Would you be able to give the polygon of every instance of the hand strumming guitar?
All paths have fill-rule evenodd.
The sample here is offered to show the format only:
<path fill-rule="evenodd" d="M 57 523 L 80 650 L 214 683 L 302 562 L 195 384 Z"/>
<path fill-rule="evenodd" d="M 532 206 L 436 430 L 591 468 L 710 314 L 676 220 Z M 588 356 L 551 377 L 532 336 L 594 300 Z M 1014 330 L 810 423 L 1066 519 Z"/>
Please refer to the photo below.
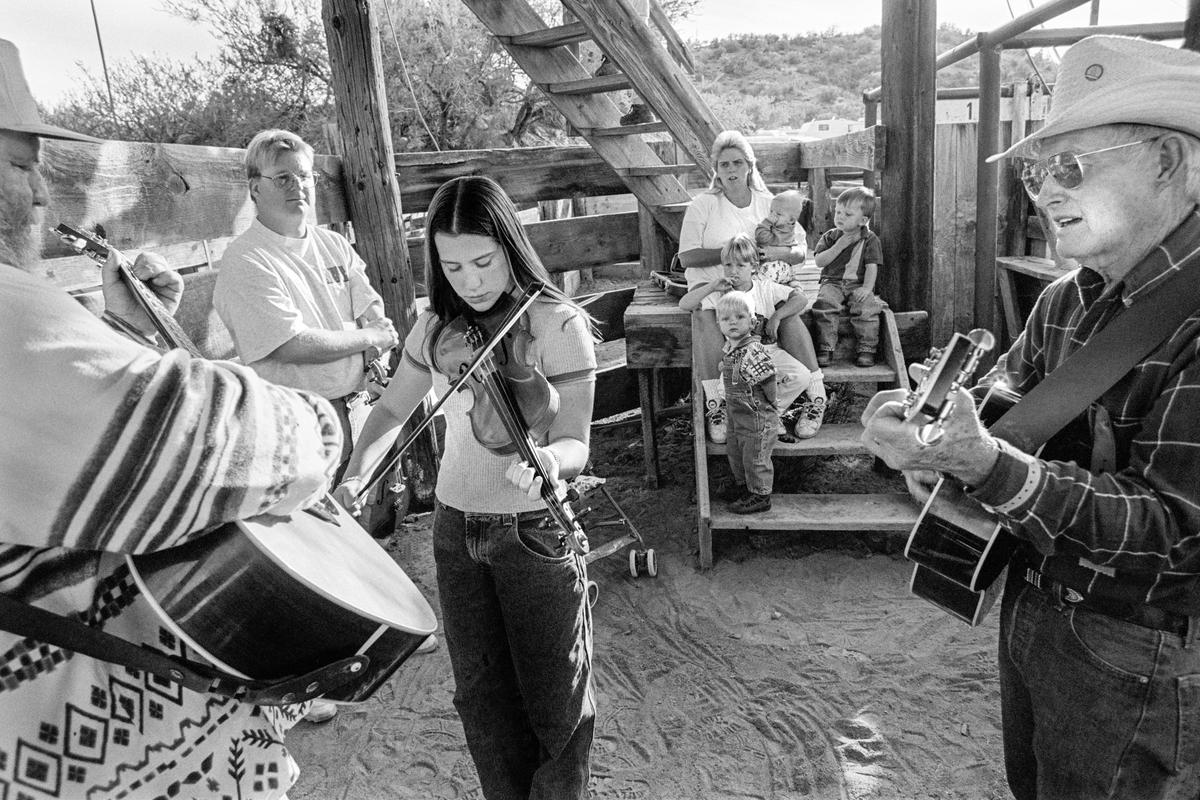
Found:
<path fill-rule="evenodd" d="M 123 281 L 118 270 L 119 259 L 123 257 L 115 251 L 111 251 L 102 269 L 103 282 L 102 288 L 106 311 L 125 320 L 150 338 L 156 334 L 156 328 L 134 298 Z M 184 286 L 183 281 L 178 272 L 171 269 L 162 257 L 152 253 L 140 253 L 133 262 L 131 269 L 133 275 L 147 284 L 172 316 L 179 306 Z"/>

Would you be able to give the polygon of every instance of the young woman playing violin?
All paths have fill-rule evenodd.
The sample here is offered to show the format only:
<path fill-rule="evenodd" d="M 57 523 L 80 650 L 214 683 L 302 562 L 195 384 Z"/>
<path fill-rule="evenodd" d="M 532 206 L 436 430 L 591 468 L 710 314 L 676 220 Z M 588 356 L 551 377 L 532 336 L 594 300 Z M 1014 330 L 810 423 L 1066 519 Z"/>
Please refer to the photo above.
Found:
<path fill-rule="evenodd" d="M 596 364 L 588 315 L 552 287 L 547 287 L 491 353 L 510 387 L 531 378 L 519 368 L 530 367 L 548 382 L 558 413 L 547 407 L 521 409 L 523 419 L 544 421 L 525 452 L 540 462 L 538 469 L 496 441 L 506 436 L 491 420 L 495 413 L 489 392 L 456 391 L 445 403 L 446 434 L 437 484 L 433 539 L 444 631 L 456 684 L 455 701 L 485 797 L 490 800 L 524 798 L 577 798 L 585 796 L 595 712 L 591 675 L 592 621 L 587 599 L 585 562 L 547 507 L 547 500 L 561 495 L 563 480 L 577 475 L 587 463 Z M 460 351 L 464 328 L 495 328 L 524 290 L 550 279 L 518 220 L 516 208 L 497 183 L 481 176 L 454 179 L 438 189 L 427 212 L 427 285 L 432 309 L 419 317 L 406 340 L 397 373 L 371 411 L 335 496 L 348 506 L 431 387 L 440 398 L 470 359 Z"/>

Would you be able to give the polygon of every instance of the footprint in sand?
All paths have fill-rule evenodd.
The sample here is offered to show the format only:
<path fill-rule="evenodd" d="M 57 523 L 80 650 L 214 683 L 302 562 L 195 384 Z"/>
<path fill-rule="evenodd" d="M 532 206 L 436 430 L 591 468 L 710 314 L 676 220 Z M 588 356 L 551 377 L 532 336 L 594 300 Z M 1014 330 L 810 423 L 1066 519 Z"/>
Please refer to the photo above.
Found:
<path fill-rule="evenodd" d="M 861 716 L 852 718 L 839 720 L 833 726 L 839 734 L 840 742 L 835 747 L 840 756 L 846 760 L 860 764 L 873 764 L 885 758 L 884 738 L 871 721 Z"/>

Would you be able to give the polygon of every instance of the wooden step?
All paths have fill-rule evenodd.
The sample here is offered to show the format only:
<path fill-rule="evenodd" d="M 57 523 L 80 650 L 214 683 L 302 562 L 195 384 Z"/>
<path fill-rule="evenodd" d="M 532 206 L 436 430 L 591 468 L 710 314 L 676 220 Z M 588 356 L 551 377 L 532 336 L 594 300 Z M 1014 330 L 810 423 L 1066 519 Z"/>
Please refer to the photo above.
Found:
<path fill-rule="evenodd" d="M 691 204 L 691 200 L 684 202 L 659 204 L 658 208 L 662 211 L 673 214 L 684 214 Z"/>
<path fill-rule="evenodd" d="M 841 424 L 824 424 L 815 437 L 799 440 L 793 443 L 778 442 L 772 455 L 780 457 L 843 455 L 855 455 L 869 452 L 861 443 L 860 438 L 863 427 L 855 422 Z M 706 451 L 711 456 L 727 454 L 726 443 L 717 444 L 706 440 Z"/>
<path fill-rule="evenodd" d="M 579 129 L 580 136 L 611 137 L 665 132 L 669 132 L 667 125 L 660 121 L 642 123 L 634 125 L 621 125 L 610 127 L 603 127 Z"/>
<path fill-rule="evenodd" d="M 872 531 L 909 531 L 916 522 L 920 509 L 916 502 L 906 493 L 882 494 L 778 494 L 772 496 L 772 509 L 758 514 L 741 515 L 730 512 L 724 502 L 713 501 L 711 527 L 715 530 L 781 530 L 796 531 L 819 530 Z"/>
<path fill-rule="evenodd" d="M 591 35 L 581 21 L 516 35 L 495 35 L 502 44 L 531 47 L 550 48 L 591 40 Z"/>
<path fill-rule="evenodd" d="M 543 88 L 549 93 L 559 95 L 589 95 L 627 89 L 631 88 L 631 84 L 626 76 L 622 74 L 614 74 L 577 80 L 547 83 Z"/>
<path fill-rule="evenodd" d="M 822 368 L 825 383 L 890 383 L 894 383 L 897 378 L 896 373 L 888 364 L 878 363 L 871 367 L 857 367 L 853 363 L 834 361 L 830 366 Z"/>
<path fill-rule="evenodd" d="M 698 168 L 696 164 L 683 163 L 685 164 L 669 164 L 622 167 L 615 168 L 615 173 L 622 177 L 647 177 L 661 175 L 668 175 L 685 174 Z"/>

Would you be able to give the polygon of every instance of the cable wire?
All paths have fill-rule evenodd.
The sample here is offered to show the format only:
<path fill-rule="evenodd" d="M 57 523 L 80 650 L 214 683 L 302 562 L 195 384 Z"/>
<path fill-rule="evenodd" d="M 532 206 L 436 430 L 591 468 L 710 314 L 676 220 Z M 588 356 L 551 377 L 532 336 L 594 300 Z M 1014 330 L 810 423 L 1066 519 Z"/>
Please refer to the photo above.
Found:
<path fill-rule="evenodd" d="M 414 102 L 414 109 L 423 127 L 435 149 L 440 152 L 441 148 L 436 138 L 427 123 L 421 109 L 420 103 L 415 93 L 399 43 L 398 38 L 391 14 L 391 3 L 386 0 L 383 0 L 388 24 L 398 56 L 404 81 Z"/>

